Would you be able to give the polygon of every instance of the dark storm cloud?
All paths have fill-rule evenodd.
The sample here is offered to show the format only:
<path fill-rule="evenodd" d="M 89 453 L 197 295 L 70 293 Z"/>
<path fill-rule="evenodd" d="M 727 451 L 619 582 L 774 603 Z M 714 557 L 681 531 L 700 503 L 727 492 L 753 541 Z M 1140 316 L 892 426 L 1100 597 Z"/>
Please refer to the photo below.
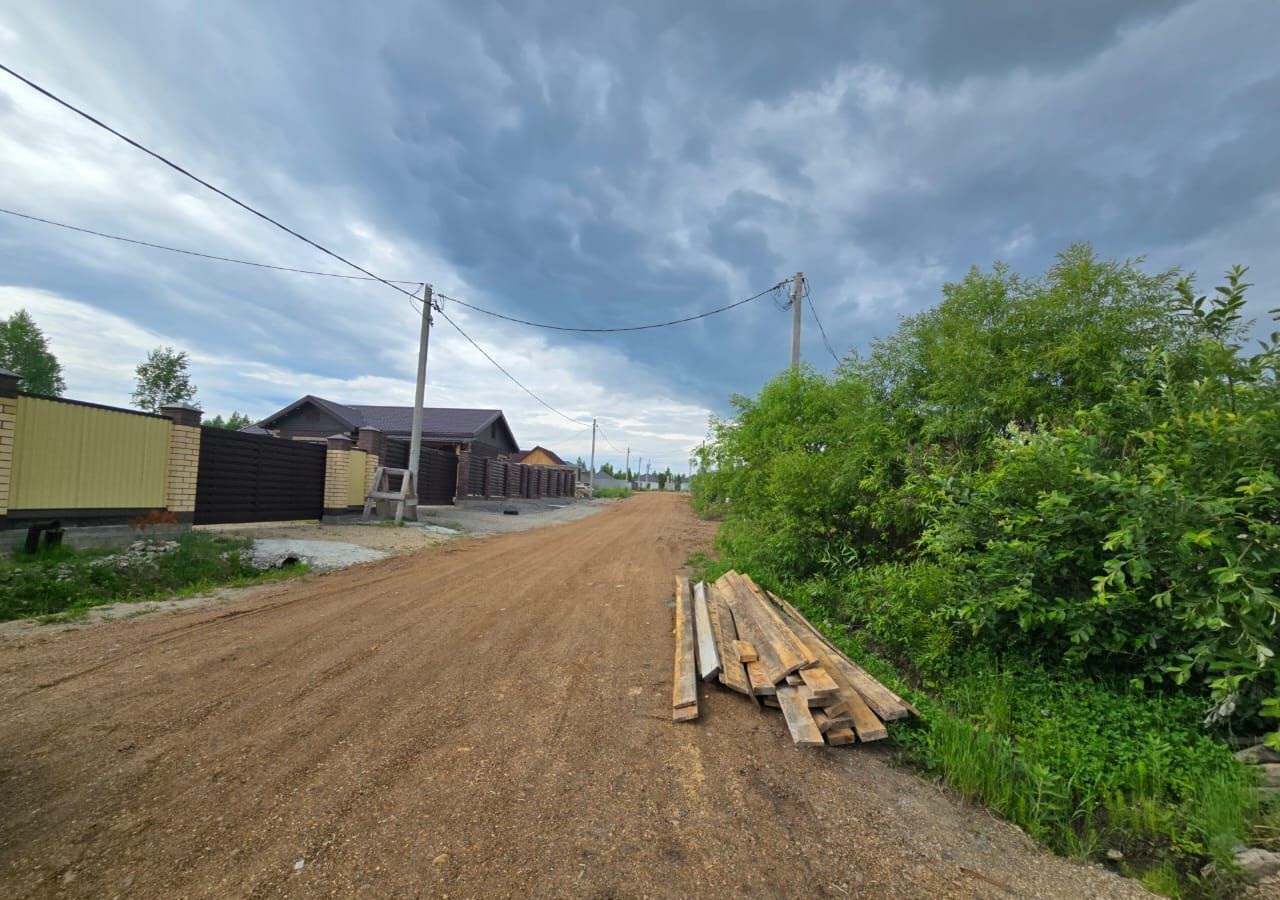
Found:
<path fill-rule="evenodd" d="M 1213 274 L 1237 259 L 1216 257 L 1225 247 L 1277 236 L 1275 146 L 1280 134 L 1280 69 L 1269 40 L 1280 20 L 1275 4 L 1248 1 L 1001 3 L 568 3 L 380 4 L 376 13 L 341 4 L 219 4 L 199 12 L 160 4 L 41 5 L 13 18 L 19 46 L 57 82 L 322 240 L 371 254 L 393 277 L 454 279 L 474 300 L 513 315 L 562 323 L 614 325 L 685 315 L 745 297 L 803 268 L 837 348 L 860 347 L 891 329 L 897 316 L 937 301 L 943 281 L 1000 258 L 1036 272 L 1071 241 L 1090 240 L 1104 256 L 1152 254 Z M 218 349 L 297 361 L 327 376 L 349 377 L 352 358 L 383 364 L 382 333 L 351 332 L 350 306 L 370 303 L 367 287 L 307 283 L 151 258 L 132 279 L 55 250 L 21 257 L 9 247 L 27 231 L 0 221 L 9 282 L 60 290 Z M 788 361 L 788 316 L 766 298 L 729 315 L 668 331 L 606 337 L 553 335 L 544 352 L 574 362 L 574 383 L 558 388 L 570 398 L 586 383 L 659 390 L 723 412 L 729 392 L 751 392 Z M 474 335 L 501 354 L 523 335 L 511 326 L 471 317 Z M 121 224 L 107 207 L 79 211 L 100 226 L 156 227 L 138 209 Z M 317 263 L 311 252 L 270 236 L 260 250 L 290 262 Z M 1262 301 L 1276 296 L 1280 262 L 1253 261 Z M 819 366 L 831 364 L 807 317 L 804 355 Z M 222 241 L 262 234 L 248 221 Z M 353 221 L 375 234 L 363 245 L 353 237 Z M 89 60 L 80 68 L 53 65 L 58 58 Z"/>

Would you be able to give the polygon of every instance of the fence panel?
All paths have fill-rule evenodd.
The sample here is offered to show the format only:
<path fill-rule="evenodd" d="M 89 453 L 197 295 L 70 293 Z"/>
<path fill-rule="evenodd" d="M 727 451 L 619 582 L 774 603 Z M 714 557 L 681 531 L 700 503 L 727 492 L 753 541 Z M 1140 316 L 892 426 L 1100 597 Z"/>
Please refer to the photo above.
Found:
<path fill-rule="evenodd" d="M 166 418 L 82 403 L 21 395 L 18 399 L 9 510 L 156 509 L 165 508 L 171 423 Z"/>
<path fill-rule="evenodd" d="M 202 427 L 194 522 L 198 524 L 319 519 L 323 512 L 326 450 L 324 445 L 228 431 L 216 428 Z"/>

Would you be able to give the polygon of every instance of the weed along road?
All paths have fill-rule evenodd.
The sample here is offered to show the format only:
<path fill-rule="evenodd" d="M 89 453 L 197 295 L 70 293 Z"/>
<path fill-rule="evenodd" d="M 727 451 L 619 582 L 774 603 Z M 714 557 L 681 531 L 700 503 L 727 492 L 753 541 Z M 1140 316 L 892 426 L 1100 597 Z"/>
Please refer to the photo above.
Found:
<path fill-rule="evenodd" d="M 259 591 L 237 604 L 123 621 L 0 643 L 0 895 L 7 897 L 451 896 L 722 897 L 1137 897 L 1143 890 L 1100 869 L 1053 857 L 1011 827 L 891 763 L 892 747 L 797 750 L 780 716 L 762 717 L 746 699 L 718 689 L 700 689 L 701 717 L 689 725 L 671 723 L 672 576 L 692 551 L 708 549 L 715 525 L 697 520 L 681 495 L 652 494 L 633 497 L 584 520 L 525 532 L 470 540 Z"/>

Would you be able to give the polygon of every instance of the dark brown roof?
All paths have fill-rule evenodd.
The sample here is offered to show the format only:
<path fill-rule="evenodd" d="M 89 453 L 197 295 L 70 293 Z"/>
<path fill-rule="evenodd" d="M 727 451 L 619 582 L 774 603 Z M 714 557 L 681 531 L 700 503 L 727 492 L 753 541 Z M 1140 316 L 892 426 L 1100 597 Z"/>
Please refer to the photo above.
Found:
<path fill-rule="evenodd" d="M 353 429 L 375 428 L 388 436 L 397 437 L 408 436 L 412 429 L 413 408 L 409 406 L 388 406 L 339 403 L 312 395 L 307 395 L 258 423 L 258 427 L 267 427 L 274 421 L 308 402 L 324 410 Z M 510 430 L 500 409 L 441 408 L 423 407 L 422 435 L 424 440 L 445 442 L 471 440 L 491 424 L 499 420 L 510 435 Z"/>

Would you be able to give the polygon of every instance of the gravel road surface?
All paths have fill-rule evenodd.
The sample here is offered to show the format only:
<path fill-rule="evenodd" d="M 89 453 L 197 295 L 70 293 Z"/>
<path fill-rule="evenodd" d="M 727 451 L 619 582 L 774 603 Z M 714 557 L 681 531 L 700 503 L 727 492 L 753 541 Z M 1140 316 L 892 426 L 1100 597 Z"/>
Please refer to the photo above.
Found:
<path fill-rule="evenodd" d="M 1142 889 L 1103 870 L 1053 857 L 1006 824 L 889 763 L 884 747 L 797 751 L 776 712 L 762 713 L 741 697 L 707 688 L 696 724 L 670 723 L 671 577 L 691 551 L 708 548 L 714 526 L 695 519 L 683 495 L 637 496 L 584 520 L 553 528 L 469 540 L 260 591 L 240 602 L 0 644 L 0 896 L 8 897 L 851 897 L 1140 897 Z"/>

